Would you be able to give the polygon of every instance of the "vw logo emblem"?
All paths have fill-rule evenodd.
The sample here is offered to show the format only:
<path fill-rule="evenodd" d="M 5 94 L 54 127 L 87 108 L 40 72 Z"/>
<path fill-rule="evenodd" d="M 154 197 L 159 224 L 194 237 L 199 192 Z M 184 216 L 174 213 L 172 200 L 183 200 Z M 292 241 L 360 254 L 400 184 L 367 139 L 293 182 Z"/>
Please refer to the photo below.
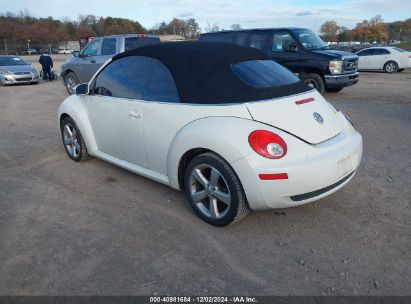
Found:
<path fill-rule="evenodd" d="M 323 124 L 324 121 L 322 116 L 317 112 L 314 112 L 313 115 L 314 118 L 318 123 Z"/>

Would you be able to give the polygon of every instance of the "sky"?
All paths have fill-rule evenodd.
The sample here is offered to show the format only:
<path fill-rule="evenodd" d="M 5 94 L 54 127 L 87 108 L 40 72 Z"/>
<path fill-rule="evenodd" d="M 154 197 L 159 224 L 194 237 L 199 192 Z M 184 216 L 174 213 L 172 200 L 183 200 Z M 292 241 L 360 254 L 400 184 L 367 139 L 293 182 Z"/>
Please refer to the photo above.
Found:
<path fill-rule="evenodd" d="M 221 28 L 229 29 L 232 24 L 239 24 L 244 28 L 252 28 L 290 26 L 304 27 L 317 31 L 324 21 L 333 20 L 339 24 L 350 28 L 354 27 L 356 23 L 379 14 L 388 22 L 411 18 L 411 0 L 285 0 L 281 1 L 271 0 L 175 0 L 168 1 L 158 0 L 119 0 L 115 1 L 93 0 L 37 0 L 33 1 L 21 0 L 0 0 L 0 13 L 12 12 L 16 13 L 21 10 L 26 10 L 35 17 L 51 17 L 62 20 L 66 18 L 76 20 L 78 16 L 91 14 L 104 17 L 109 16 L 127 18 L 138 21 L 146 28 L 150 28 L 164 20 L 168 22 L 174 17 L 184 19 L 195 18 L 204 32 L 208 24 L 216 24 Z"/>

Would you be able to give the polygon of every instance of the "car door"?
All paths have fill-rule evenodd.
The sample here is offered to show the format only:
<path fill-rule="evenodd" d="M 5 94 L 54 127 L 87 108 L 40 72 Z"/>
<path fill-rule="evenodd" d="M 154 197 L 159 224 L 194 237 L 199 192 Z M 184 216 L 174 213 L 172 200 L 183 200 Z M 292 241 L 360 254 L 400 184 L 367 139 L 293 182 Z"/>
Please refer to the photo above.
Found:
<path fill-rule="evenodd" d="M 132 56 L 119 59 L 106 66 L 93 81 L 92 87 L 92 93 L 87 100 L 87 109 L 99 153 L 102 153 L 141 167 L 145 167 L 146 162 L 143 135 L 143 129 L 141 109 L 142 109 L 142 98 L 149 58 Z"/>
<path fill-rule="evenodd" d="M 389 57 L 390 53 L 388 50 L 380 48 L 374 48 L 371 56 L 369 56 L 369 67 L 372 69 L 383 69 L 384 64 L 389 60 L 388 55 Z"/>
<path fill-rule="evenodd" d="M 296 73 L 300 72 L 299 69 L 301 67 L 300 54 L 297 49 L 296 51 L 289 51 L 286 47 L 290 42 L 298 45 L 297 43 L 290 33 L 290 32 L 283 30 L 275 31 L 271 34 L 270 56 L 278 62 L 292 71 Z"/>
<path fill-rule="evenodd" d="M 373 49 L 366 49 L 357 53 L 358 57 L 359 55 L 358 65 L 358 69 L 370 69 L 370 67 L 369 60 L 373 52 Z"/>
<path fill-rule="evenodd" d="M 75 68 L 76 74 L 79 79 L 81 83 L 89 81 L 98 69 L 97 60 L 98 56 L 100 56 L 101 52 L 101 47 L 102 39 L 94 39 L 86 45 L 84 49 L 81 52 L 79 57 L 76 61 Z"/>

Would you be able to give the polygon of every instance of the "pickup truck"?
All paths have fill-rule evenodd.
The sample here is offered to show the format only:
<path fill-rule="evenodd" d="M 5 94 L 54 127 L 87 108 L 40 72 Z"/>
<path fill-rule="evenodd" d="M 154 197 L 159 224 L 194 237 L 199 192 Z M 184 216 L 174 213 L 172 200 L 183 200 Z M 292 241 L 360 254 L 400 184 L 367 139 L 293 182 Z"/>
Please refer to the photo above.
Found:
<path fill-rule="evenodd" d="M 76 86 L 81 83 L 88 82 L 99 68 L 108 60 L 116 54 L 135 48 L 147 45 L 149 44 L 160 43 L 159 37 L 154 35 L 138 34 L 127 34 L 123 35 L 115 35 L 100 37 L 98 37 L 89 42 L 80 52 L 78 51 L 73 52 L 73 56 L 68 58 L 62 65 L 61 69 L 62 69 L 61 75 L 65 86 L 69 94 L 73 94 Z"/>
<path fill-rule="evenodd" d="M 359 76 L 357 71 L 358 59 L 357 55 L 343 51 L 331 50 L 321 38 L 309 29 L 297 28 L 272 28 L 268 29 L 259 29 L 232 31 L 225 31 L 201 34 L 199 40 L 203 41 L 226 42 L 257 48 L 268 54 L 273 59 L 298 75 L 300 79 L 310 86 L 317 89 L 321 93 L 325 90 L 329 92 L 338 92 L 347 86 L 357 84 Z"/>

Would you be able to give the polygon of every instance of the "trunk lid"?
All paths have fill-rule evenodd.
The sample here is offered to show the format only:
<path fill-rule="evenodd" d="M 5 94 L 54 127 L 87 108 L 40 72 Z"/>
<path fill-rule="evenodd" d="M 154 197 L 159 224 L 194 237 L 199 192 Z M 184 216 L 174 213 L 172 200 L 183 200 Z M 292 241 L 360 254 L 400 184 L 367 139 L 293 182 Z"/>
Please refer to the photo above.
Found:
<path fill-rule="evenodd" d="M 316 90 L 302 94 L 264 101 L 249 103 L 245 103 L 254 120 L 267 124 L 285 131 L 294 135 L 312 144 L 317 144 L 329 139 L 339 134 L 342 130 L 338 117 L 335 111 Z"/>

